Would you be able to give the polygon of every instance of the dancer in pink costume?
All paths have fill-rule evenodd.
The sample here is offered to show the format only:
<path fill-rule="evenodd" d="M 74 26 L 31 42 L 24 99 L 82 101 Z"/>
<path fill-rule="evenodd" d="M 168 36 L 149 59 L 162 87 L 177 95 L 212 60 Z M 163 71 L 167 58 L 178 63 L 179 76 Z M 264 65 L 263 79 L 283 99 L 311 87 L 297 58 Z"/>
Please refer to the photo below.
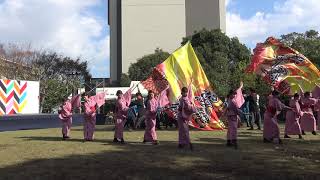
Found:
<path fill-rule="evenodd" d="M 182 96 L 179 101 L 178 115 L 178 119 L 179 139 L 179 148 L 182 148 L 187 145 L 189 146 L 192 151 L 193 149 L 193 147 L 190 141 L 189 130 L 189 122 L 192 116 L 192 114 L 196 112 L 196 110 L 192 103 L 188 97 L 188 89 L 185 87 L 183 87 L 181 91 Z"/>
<path fill-rule="evenodd" d="M 125 143 L 123 136 L 124 125 L 126 121 L 127 115 L 127 113 L 129 109 L 128 105 L 130 104 L 126 102 L 126 101 L 121 90 L 118 90 L 116 94 L 118 97 L 116 105 L 115 110 L 116 121 L 114 138 L 113 142 L 116 143 L 118 142 Z"/>
<path fill-rule="evenodd" d="M 94 100 L 94 96 L 91 96 L 89 99 L 88 96 L 83 97 L 85 98 L 84 109 L 85 107 L 84 118 L 84 140 L 88 141 L 92 141 L 94 138 L 94 134 L 96 122 L 96 101 Z"/>
<path fill-rule="evenodd" d="M 287 111 L 286 115 L 285 130 L 285 134 L 284 138 L 290 138 L 289 134 L 290 135 L 298 135 L 300 140 L 301 138 L 302 140 L 302 133 L 300 123 L 299 121 L 301 116 L 302 116 L 302 113 L 299 102 L 300 98 L 300 96 L 297 92 L 291 100 L 290 99 L 289 106 L 293 109 L 288 111 Z"/>
<path fill-rule="evenodd" d="M 155 145 L 157 145 L 158 144 L 156 130 L 156 115 L 158 106 L 158 102 L 154 95 L 153 91 L 150 90 L 148 94 L 148 99 L 146 105 L 146 116 L 145 123 L 146 125 L 144 137 L 144 142 L 151 142 Z"/>
<path fill-rule="evenodd" d="M 240 112 L 239 109 L 236 104 L 235 99 L 237 92 L 233 90 L 232 89 L 229 93 L 228 98 L 227 104 L 228 104 L 226 111 L 226 115 L 228 120 L 228 124 L 227 139 L 227 146 L 234 146 L 236 150 L 238 146 L 237 141 L 237 134 L 238 122 L 239 118 L 238 116 Z"/>
<path fill-rule="evenodd" d="M 62 131 L 63 139 L 65 140 L 70 138 L 70 133 L 72 122 L 72 107 L 71 102 L 68 98 L 61 107 L 61 110 L 59 112 L 59 119 L 61 120 L 62 124 Z"/>
<path fill-rule="evenodd" d="M 301 100 L 302 107 L 301 107 L 303 114 L 301 118 L 301 124 L 302 134 L 305 135 L 305 132 L 312 132 L 313 135 L 316 135 L 316 121 L 313 113 L 312 106 L 316 105 L 317 103 L 317 99 L 311 97 L 311 93 L 310 92 L 306 92 Z"/>
<path fill-rule="evenodd" d="M 281 113 L 282 110 L 287 109 L 293 109 L 291 108 L 286 106 L 278 99 L 279 93 L 280 92 L 274 91 L 273 91 L 271 96 L 268 97 L 268 103 L 266 111 L 264 114 L 264 123 L 263 134 L 264 142 L 271 142 L 274 140 L 276 140 L 280 145 L 282 142 L 280 138 L 280 131 L 277 120 L 277 116 Z"/>

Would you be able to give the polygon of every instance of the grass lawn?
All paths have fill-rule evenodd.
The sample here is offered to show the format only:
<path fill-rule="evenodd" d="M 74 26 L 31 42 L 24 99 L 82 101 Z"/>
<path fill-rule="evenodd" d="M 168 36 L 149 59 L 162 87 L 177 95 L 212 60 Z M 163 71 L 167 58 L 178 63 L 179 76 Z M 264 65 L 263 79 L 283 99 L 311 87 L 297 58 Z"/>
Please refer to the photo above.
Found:
<path fill-rule="evenodd" d="M 239 130 L 239 149 L 226 148 L 225 143 L 226 131 L 207 132 L 194 130 L 190 132 L 194 146 L 194 151 L 177 149 L 177 130 L 157 130 L 160 144 L 157 146 L 142 144 L 144 131 L 125 132 L 126 145 L 116 145 L 112 143 L 113 137 L 112 126 L 98 126 L 95 134 L 96 140 L 92 142 L 82 142 L 82 127 L 73 127 L 72 132 L 72 139 L 62 142 L 59 129 L 30 130 L 0 133 L 0 179 L 18 180 L 48 180 L 53 179 L 62 180 L 66 179 L 70 180 L 125 179 L 225 179 L 320 179 L 320 135 L 314 136 L 309 133 L 304 136 L 305 140 L 300 140 L 295 137 L 284 141 L 284 145 L 262 144 L 262 131 L 247 131 L 245 127 Z"/>

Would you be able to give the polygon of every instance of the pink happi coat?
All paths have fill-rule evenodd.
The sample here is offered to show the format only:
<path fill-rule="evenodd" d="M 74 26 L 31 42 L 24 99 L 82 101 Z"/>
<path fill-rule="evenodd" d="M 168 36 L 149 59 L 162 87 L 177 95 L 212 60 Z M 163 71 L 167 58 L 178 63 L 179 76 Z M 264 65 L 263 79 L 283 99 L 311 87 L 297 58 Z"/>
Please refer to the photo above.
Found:
<path fill-rule="evenodd" d="M 115 109 L 116 121 L 115 127 L 115 131 L 114 138 L 121 139 L 123 139 L 123 134 L 124 126 L 126 121 L 127 115 L 129 109 L 129 105 L 125 98 L 121 97 L 123 98 L 118 98 Z"/>
<path fill-rule="evenodd" d="M 96 102 L 94 98 L 93 97 L 95 96 L 91 96 L 84 104 L 85 108 L 84 117 L 84 139 L 87 140 L 93 140 L 94 138 L 94 134 L 96 122 Z"/>
<path fill-rule="evenodd" d="M 293 108 L 292 110 L 288 110 L 286 114 L 285 130 L 285 134 L 288 135 L 301 135 L 301 129 L 300 122 L 299 122 L 301 115 L 302 117 L 302 112 L 300 106 L 299 101 L 294 99 L 291 99 L 289 103 L 289 107 Z"/>
<path fill-rule="evenodd" d="M 282 111 L 285 106 L 278 98 L 273 96 L 269 96 L 268 99 L 268 103 L 266 111 L 264 114 L 264 120 L 263 137 L 268 140 L 270 141 L 274 139 L 280 139 L 280 130 L 278 125 L 276 113 L 280 111 Z"/>
<path fill-rule="evenodd" d="M 148 100 L 146 106 L 146 117 L 145 122 L 146 126 L 145 130 L 144 139 L 146 142 L 152 142 L 157 140 L 156 127 L 156 115 L 158 106 L 158 102 L 156 98 L 155 98 Z"/>
<path fill-rule="evenodd" d="M 237 140 L 237 135 L 238 119 L 239 111 L 236 102 L 238 102 L 234 99 L 228 99 L 228 105 L 226 113 L 228 121 L 228 127 L 227 136 L 227 140 Z"/>
<path fill-rule="evenodd" d="M 179 137 L 179 144 L 183 145 L 187 145 L 190 144 L 189 127 L 189 122 L 191 119 L 192 114 L 196 112 L 196 110 L 192 104 L 191 103 L 188 97 L 181 97 L 180 99 L 178 111 L 178 119 Z"/>
<path fill-rule="evenodd" d="M 317 103 L 317 99 L 313 98 L 302 98 L 301 103 L 302 103 L 302 107 L 301 107 L 303 114 L 301 118 L 301 129 L 306 132 L 309 132 L 316 131 L 316 121 L 313 113 L 312 106 L 316 105 Z"/>
<path fill-rule="evenodd" d="M 62 124 L 62 133 L 64 137 L 69 137 L 70 133 L 70 131 L 72 123 L 72 107 L 71 102 L 72 101 L 69 100 L 65 101 L 60 112 L 59 113 L 59 119 L 61 120 Z"/>

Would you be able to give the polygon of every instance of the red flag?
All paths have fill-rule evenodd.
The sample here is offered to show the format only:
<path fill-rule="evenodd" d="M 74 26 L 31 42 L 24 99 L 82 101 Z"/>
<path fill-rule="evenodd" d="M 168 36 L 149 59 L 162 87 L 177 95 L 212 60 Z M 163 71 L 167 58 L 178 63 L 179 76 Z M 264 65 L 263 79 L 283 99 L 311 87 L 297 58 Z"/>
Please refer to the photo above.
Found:
<path fill-rule="evenodd" d="M 167 95 L 167 91 L 169 88 L 169 86 L 167 86 L 167 88 L 161 92 L 158 98 L 158 103 L 159 107 L 164 107 L 169 104 L 170 104 L 170 102 Z"/>
<path fill-rule="evenodd" d="M 168 85 L 168 81 L 164 78 L 164 76 L 158 68 L 154 68 L 152 73 L 146 80 L 141 82 L 144 87 L 148 90 L 152 90 L 154 93 L 155 94 L 159 94 L 164 90 L 165 90 Z"/>
<path fill-rule="evenodd" d="M 71 102 L 72 108 L 79 108 L 81 105 L 81 97 L 79 93 L 78 95 L 76 95 L 71 98 Z"/>
<path fill-rule="evenodd" d="M 96 102 L 99 108 L 100 107 L 104 104 L 105 104 L 105 96 L 106 96 L 105 92 L 99 92 L 101 93 L 97 93 L 96 96 Z"/>

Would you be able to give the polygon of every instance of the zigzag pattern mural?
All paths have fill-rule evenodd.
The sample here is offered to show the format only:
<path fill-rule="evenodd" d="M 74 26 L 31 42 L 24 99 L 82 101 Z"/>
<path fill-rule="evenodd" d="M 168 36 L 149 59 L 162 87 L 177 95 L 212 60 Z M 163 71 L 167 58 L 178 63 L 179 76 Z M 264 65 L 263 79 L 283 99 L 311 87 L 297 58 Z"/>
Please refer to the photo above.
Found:
<path fill-rule="evenodd" d="M 23 82 L 14 80 L 10 80 L 4 79 L 6 80 L 0 80 L 0 115 L 5 115 L 16 114 L 22 112 L 27 103 L 26 96 L 27 96 L 27 92 L 26 90 L 28 85 L 26 81 Z"/>

